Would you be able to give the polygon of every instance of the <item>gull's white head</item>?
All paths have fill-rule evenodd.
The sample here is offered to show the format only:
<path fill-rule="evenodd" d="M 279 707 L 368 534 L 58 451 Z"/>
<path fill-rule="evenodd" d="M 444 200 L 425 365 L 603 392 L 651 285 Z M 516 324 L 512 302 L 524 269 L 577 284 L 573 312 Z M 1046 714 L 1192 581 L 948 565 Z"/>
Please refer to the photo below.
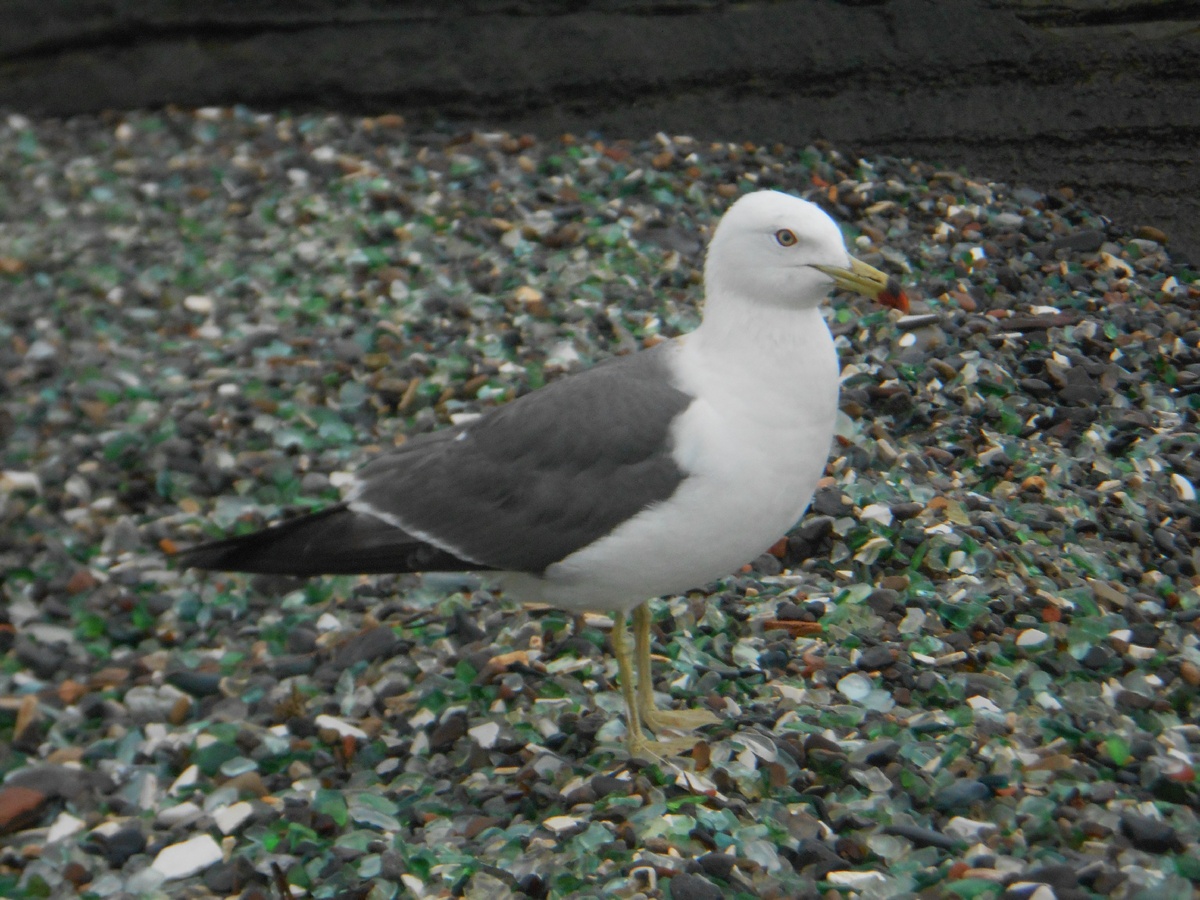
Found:
<path fill-rule="evenodd" d="M 710 299 L 715 296 L 728 296 L 758 304 L 789 308 L 811 308 L 819 304 L 835 285 L 860 293 L 891 307 L 907 309 L 907 300 L 894 282 L 889 286 L 888 276 L 848 255 L 839 226 L 814 203 L 777 191 L 764 190 L 742 196 L 723 216 L 708 247 L 705 268 L 706 291 Z"/>

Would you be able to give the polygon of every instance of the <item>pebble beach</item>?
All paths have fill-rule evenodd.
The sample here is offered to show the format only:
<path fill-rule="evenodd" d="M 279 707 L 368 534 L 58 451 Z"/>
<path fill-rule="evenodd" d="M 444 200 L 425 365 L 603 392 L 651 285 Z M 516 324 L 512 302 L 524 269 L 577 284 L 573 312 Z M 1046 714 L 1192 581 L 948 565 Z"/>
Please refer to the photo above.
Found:
<path fill-rule="evenodd" d="M 402 119 L 209 108 L 52 119 L 0 116 L 0 897 L 569 898 L 1192 898 L 1200 885 L 1200 274 L 1177 261 L 1154 223 L 1124 229 L 1064 191 L 1044 193 L 911 159 L 856 156 L 832 146 L 734 145 L 659 133 L 638 140 L 413 129 Z M 178 548 L 333 503 L 357 466 L 408 436 L 460 421 L 611 356 L 635 352 L 698 325 L 704 245 L 721 214 L 740 194 L 768 187 L 817 201 L 842 225 L 852 254 L 900 279 L 913 305 L 907 317 L 838 293 L 825 308 L 842 364 L 841 416 L 825 477 L 805 519 L 767 553 L 730 578 L 652 603 L 658 695 L 721 717 L 681 759 L 629 760 L 609 644 L 610 618 L 513 604 L 475 574 L 294 579 L 180 571 L 170 560 Z"/>

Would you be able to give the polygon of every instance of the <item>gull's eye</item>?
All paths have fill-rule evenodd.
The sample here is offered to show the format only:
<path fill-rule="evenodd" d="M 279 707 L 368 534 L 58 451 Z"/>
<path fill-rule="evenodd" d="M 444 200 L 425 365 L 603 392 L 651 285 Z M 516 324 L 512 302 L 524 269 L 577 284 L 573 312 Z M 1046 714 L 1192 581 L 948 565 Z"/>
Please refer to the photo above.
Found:
<path fill-rule="evenodd" d="M 794 232 L 788 229 L 780 229 L 775 233 L 775 237 L 778 243 L 784 247 L 791 247 L 799 241 Z"/>

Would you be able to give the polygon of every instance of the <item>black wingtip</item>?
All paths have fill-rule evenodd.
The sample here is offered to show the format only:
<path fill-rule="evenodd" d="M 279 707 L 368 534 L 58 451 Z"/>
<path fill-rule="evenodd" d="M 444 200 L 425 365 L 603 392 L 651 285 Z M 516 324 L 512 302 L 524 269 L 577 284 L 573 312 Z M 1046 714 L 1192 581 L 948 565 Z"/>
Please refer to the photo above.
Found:
<path fill-rule="evenodd" d="M 377 518 L 352 511 L 343 503 L 317 512 L 282 521 L 258 531 L 192 547 L 172 556 L 180 567 L 207 570 L 295 576 L 379 574 L 426 571 L 464 571 L 484 568 L 424 542 Z"/>
<path fill-rule="evenodd" d="M 333 573 L 326 571 L 331 554 L 339 546 L 338 535 L 347 529 L 341 519 L 355 516 L 340 504 L 320 511 L 281 521 L 258 531 L 202 544 L 182 551 L 173 557 L 179 567 L 221 571 L 233 571 L 259 574 L 304 576 Z"/>

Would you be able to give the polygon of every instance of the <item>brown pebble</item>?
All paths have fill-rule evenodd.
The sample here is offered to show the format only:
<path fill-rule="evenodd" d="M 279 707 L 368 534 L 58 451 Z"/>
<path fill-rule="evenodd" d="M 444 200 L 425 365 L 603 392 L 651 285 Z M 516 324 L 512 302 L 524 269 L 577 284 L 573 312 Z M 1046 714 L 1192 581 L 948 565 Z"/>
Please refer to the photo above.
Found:
<path fill-rule="evenodd" d="M 62 747 L 54 750 L 46 757 L 45 762 L 52 765 L 65 765 L 78 763 L 82 760 L 85 748 L 76 746 L 70 747 Z"/>
<path fill-rule="evenodd" d="M 616 162 L 624 162 L 628 160 L 631 155 L 631 151 L 627 146 L 621 145 L 605 147 L 602 152 L 604 156 Z"/>
<path fill-rule="evenodd" d="M 34 824 L 37 820 L 42 807 L 49 798 L 45 792 L 22 786 L 7 786 L 0 789 L 0 834 L 16 831 Z"/>
<path fill-rule="evenodd" d="M 541 290 L 529 285 L 522 285 L 514 290 L 514 299 L 528 312 L 536 318 L 548 318 L 551 311 L 545 301 L 545 295 Z"/>
<path fill-rule="evenodd" d="M 459 714 L 455 714 L 440 722 L 433 730 L 429 737 L 430 748 L 435 752 L 442 752 L 449 749 L 461 738 L 467 733 L 467 716 Z"/>
<path fill-rule="evenodd" d="M 67 593 L 73 596 L 84 592 L 90 590 L 96 586 L 97 581 L 94 575 L 87 569 L 80 569 L 73 573 L 67 583 L 66 587 Z"/>
<path fill-rule="evenodd" d="M 794 637 L 813 636 L 822 634 L 825 630 L 819 622 L 792 620 L 768 619 L 763 622 L 763 627 L 768 630 L 783 630 L 788 632 Z"/>
<path fill-rule="evenodd" d="M 1185 682 L 1194 687 L 1200 687 L 1200 667 L 1188 660 L 1184 660 L 1180 665 L 1180 675 Z"/>
<path fill-rule="evenodd" d="M 576 223 L 570 222 L 543 237 L 541 243 L 552 249 L 556 249 L 577 244 L 583 235 L 583 228 Z"/>
<path fill-rule="evenodd" d="M 117 687 L 126 683 L 131 674 L 129 669 L 121 667 L 110 666 L 99 670 L 93 674 L 89 680 L 89 686 L 93 689 L 99 689 Z"/>
<path fill-rule="evenodd" d="M 1151 240 L 1161 244 L 1166 244 L 1170 241 L 1167 234 L 1161 230 L 1153 226 L 1147 225 L 1137 226 L 1135 233 L 1136 237 L 1146 240 Z"/>
<path fill-rule="evenodd" d="M 35 694 L 27 694 L 22 700 L 17 712 L 12 737 L 14 744 L 22 741 L 39 720 L 38 699 Z"/>
<path fill-rule="evenodd" d="M 463 836 L 471 841 L 488 828 L 500 825 L 503 820 L 497 817 L 487 816 L 475 816 L 468 820 L 463 829 Z"/>
<path fill-rule="evenodd" d="M 108 414 L 109 406 L 101 401 L 80 400 L 77 405 L 84 414 L 93 424 L 100 425 L 106 420 Z"/>
<path fill-rule="evenodd" d="M 716 187 L 716 193 L 723 198 L 728 199 L 735 198 L 738 194 L 738 187 L 734 184 L 721 184 Z"/>
<path fill-rule="evenodd" d="M 397 412 L 402 415 L 405 415 L 412 411 L 415 406 L 418 396 L 418 391 L 421 383 L 419 378 L 413 378 L 409 383 L 397 405 Z"/>
<path fill-rule="evenodd" d="M 181 725 L 186 722 L 191 708 L 191 699 L 187 696 L 182 696 L 177 698 L 173 705 L 168 717 L 171 724 L 177 726 Z"/>
<path fill-rule="evenodd" d="M 465 397 L 473 397 L 478 393 L 479 389 L 486 385 L 490 378 L 489 375 L 482 374 L 472 377 L 463 384 L 462 392 Z"/>
<path fill-rule="evenodd" d="M 92 879 L 91 872 L 83 865 L 76 860 L 67 864 L 62 871 L 63 878 L 77 888 L 89 883 Z"/>

